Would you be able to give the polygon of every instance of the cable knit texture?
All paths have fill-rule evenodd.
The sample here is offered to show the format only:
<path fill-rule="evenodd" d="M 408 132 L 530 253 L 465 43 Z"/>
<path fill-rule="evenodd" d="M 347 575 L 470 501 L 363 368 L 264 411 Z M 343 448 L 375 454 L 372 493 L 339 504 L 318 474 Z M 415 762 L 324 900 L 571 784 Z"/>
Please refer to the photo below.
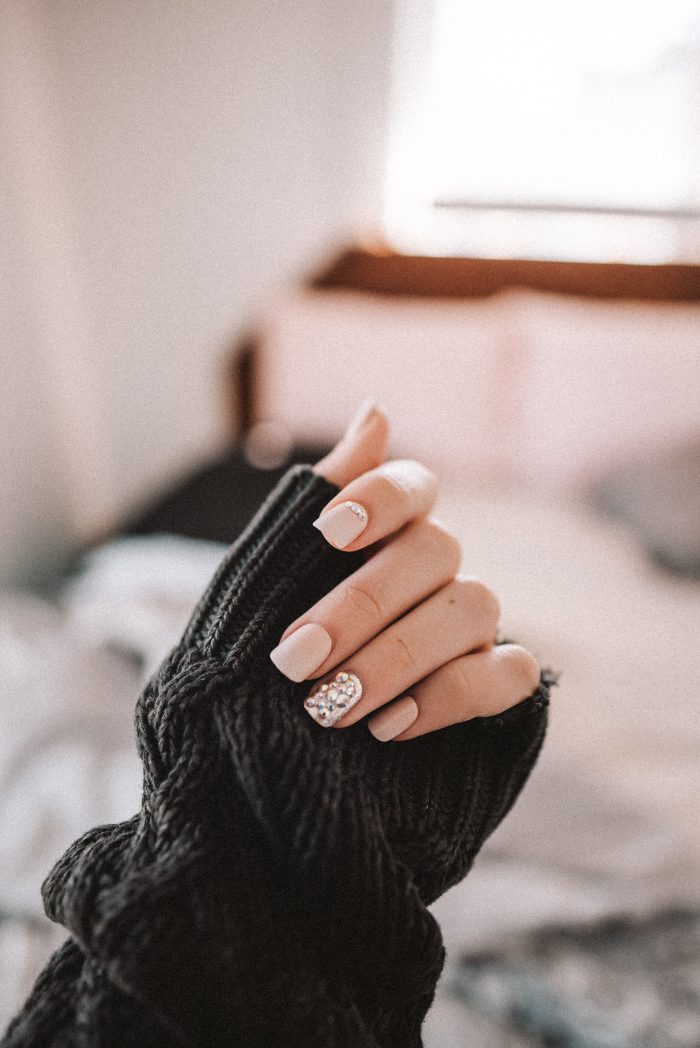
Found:
<path fill-rule="evenodd" d="M 80 838 L 57 863 L 42 887 L 46 913 L 70 933 L 39 977 L 30 997 L 1 1042 L 3 1048 L 173 1048 L 342 1048 L 410 1048 L 422 1045 L 420 1030 L 445 959 L 441 933 L 427 906 L 467 873 L 480 846 L 509 810 L 535 762 L 545 733 L 550 678 L 545 672 L 535 695 L 498 717 L 477 718 L 404 743 L 379 743 L 363 722 L 341 730 L 320 728 L 301 707 L 311 682 L 291 683 L 271 663 L 269 654 L 287 625 L 365 561 L 367 552 L 345 553 L 332 548 L 310 524 L 339 489 L 304 464 L 290 467 L 227 555 L 195 611 L 184 636 L 140 694 L 136 709 L 137 746 L 143 763 L 142 811 L 124 823 L 97 827 Z"/>

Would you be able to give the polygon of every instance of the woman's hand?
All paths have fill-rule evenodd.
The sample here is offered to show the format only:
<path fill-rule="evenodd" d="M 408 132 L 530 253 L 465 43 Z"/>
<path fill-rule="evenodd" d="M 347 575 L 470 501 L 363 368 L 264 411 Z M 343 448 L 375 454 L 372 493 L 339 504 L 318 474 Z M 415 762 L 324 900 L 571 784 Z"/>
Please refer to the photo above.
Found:
<path fill-rule="evenodd" d="M 521 646 L 496 643 L 499 614 L 498 598 L 479 580 L 459 572 L 463 552 L 457 538 L 429 514 L 437 498 L 438 481 L 432 472 L 415 460 L 386 460 L 389 426 L 386 415 L 370 401 L 362 407 L 335 448 L 313 469 L 341 488 L 314 523 L 332 546 L 350 551 L 368 548 L 368 561 L 287 627 L 270 657 L 279 670 L 295 682 L 319 677 L 305 701 L 305 708 L 322 727 L 348 727 L 369 714 L 368 728 L 379 741 L 403 741 L 471 718 L 496 715 L 529 697 L 540 683 L 540 668 L 534 657 Z"/>

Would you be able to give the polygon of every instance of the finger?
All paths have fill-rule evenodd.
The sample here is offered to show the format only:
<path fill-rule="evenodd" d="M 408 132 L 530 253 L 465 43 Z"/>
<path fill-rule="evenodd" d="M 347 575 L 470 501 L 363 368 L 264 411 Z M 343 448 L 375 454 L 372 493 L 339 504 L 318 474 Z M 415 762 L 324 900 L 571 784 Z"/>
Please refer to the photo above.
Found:
<path fill-rule="evenodd" d="M 312 467 L 316 472 L 341 488 L 363 473 L 377 466 L 385 461 L 389 436 L 389 423 L 386 413 L 371 399 L 367 399 L 362 404 L 348 425 L 342 438 L 329 453 Z"/>
<path fill-rule="evenodd" d="M 453 579 L 459 569 L 462 553 L 459 541 L 436 520 L 421 520 L 408 526 L 394 539 L 288 626 L 269 657 L 282 673 L 296 681 L 323 674 L 356 651 L 403 614 Z"/>
<path fill-rule="evenodd" d="M 346 660 L 337 665 L 330 679 L 318 680 L 303 703 L 308 713 L 323 726 L 349 726 L 399 695 L 445 663 L 494 639 L 500 610 L 495 596 L 477 579 L 458 576 L 375 637 Z M 328 687 L 320 694 L 324 684 L 337 691 L 336 676 L 352 674 L 352 680 L 341 679 L 346 691 L 337 697 L 331 695 L 333 710 L 328 709 Z"/>
<path fill-rule="evenodd" d="M 314 525 L 335 548 L 351 551 L 363 548 L 394 533 L 409 522 L 427 515 L 437 499 L 438 483 L 436 476 L 422 463 L 409 459 L 394 459 L 366 472 L 343 488 L 322 510 Z"/>
<path fill-rule="evenodd" d="M 494 716 L 523 701 L 534 693 L 540 682 L 540 667 L 532 654 L 520 646 L 502 643 L 484 652 L 462 656 L 447 663 L 410 689 L 411 693 L 386 706 L 368 721 L 368 729 L 381 741 L 404 741 L 476 717 Z"/>

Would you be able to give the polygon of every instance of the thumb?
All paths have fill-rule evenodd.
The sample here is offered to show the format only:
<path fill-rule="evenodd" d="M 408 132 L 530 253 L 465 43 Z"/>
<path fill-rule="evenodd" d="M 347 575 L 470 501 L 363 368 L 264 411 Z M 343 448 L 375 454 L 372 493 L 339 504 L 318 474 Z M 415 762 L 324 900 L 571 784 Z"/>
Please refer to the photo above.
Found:
<path fill-rule="evenodd" d="M 314 470 L 328 480 L 342 488 L 363 473 L 380 465 L 385 461 L 389 437 L 390 423 L 385 413 L 371 397 L 363 402 L 350 422 L 343 436 L 333 449 L 313 466 Z"/>

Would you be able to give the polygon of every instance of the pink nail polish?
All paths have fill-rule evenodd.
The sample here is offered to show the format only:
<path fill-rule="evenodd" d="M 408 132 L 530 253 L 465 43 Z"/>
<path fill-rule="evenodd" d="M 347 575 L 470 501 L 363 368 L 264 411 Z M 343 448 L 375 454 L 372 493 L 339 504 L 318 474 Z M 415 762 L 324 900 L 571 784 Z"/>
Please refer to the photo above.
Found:
<path fill-rule="evenodd" d="M 391 740 L 399 735 L 414 723 L 418 715 L 418 708 L 414 699 L 409 696 L 405 696 L 383 709 L 368 720 L 368 727 L 370 731 L 378 741 L 385 742 Z"/>
<path fill-rule="evenodd" d="M 321 515 L 313 522 L 313 526 L 317 528 L 331 544 L 337 548 L 343 549 L 365 530 L 368 522 L 368 515 L 366 509 L 357 502 L 348 501 L 339 504 Z"/>
<path fill-rule="evenodd" d="M 270 659 L 284 675 L 297 682 L 304 680 L 312 674 L 314 670 L 320 666 L 330 653 L 332 646 L 332 639 L 324 628 L 314 623 L 306 623 L 294 631 L 270 652 Z"/>

